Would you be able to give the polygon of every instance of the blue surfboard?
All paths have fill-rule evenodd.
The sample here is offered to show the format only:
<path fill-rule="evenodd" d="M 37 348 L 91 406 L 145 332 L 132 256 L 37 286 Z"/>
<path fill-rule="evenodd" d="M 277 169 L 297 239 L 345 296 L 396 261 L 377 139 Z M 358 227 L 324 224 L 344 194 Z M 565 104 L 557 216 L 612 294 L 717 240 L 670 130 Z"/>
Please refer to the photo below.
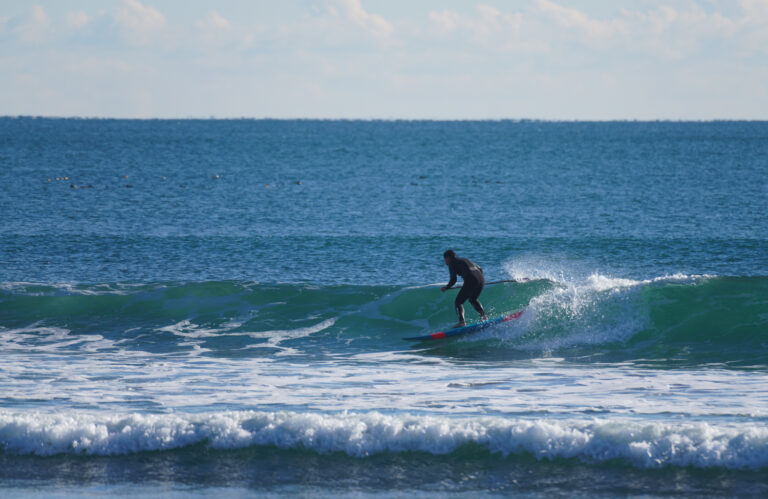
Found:
<path fill-rule="evenodd" d="M 523 311 L 519 311 L 519 312 L 482 322 L 444 331 L 437 332 L 426 335 L 411 337 L 405 337 L 404 340 L 419 341 L 434 340 L 463 335 L 479 331 L 494 325 L 510 321 L 518 318 L 522 315 Z"/>

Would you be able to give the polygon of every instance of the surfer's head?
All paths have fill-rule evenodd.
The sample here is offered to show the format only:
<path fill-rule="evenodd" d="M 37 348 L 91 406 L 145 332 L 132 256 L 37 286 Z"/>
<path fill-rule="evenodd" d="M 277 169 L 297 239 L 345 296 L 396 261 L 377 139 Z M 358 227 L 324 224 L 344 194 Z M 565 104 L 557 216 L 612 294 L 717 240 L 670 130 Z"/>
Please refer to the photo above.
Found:
<path fill-rule="evenodd" d="M 456 257 L 456 253 L 452 250 L 446 250 L 443 255 L 446 265 L 450 265 L 450 264 Z"/>

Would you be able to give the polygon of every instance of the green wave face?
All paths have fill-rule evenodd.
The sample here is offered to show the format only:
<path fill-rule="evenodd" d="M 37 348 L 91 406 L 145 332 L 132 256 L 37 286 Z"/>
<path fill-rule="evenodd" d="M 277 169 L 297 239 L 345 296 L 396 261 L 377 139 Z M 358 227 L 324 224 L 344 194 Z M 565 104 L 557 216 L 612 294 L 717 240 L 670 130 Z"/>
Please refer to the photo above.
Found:
<path fill-rule="evenodd" d="M 488 286 L 480 298 L 490 316 L 526 309 L 519 320 L 455 340 L 413 345 L 401 338 L 442 329 L 456 321 L 453 309 L 454 289 L 442 294 L 437 286 L 411 288 L 391 286 L 315 286 L 306 284 L 266 285 L 248 282 L 215 282 L 60 286 L 25 284 L 4 284 L 0 293 L 0 331 L 4 342 L 13 341 L 14 330 L 44 342 L 50 342 L 49 328 L 64 330 L 67 335 L 100 335 L 120 342 L 121 348 L 167 353 L 189 349 L 187 337 L 199 338 L 207 356 L 228 357 L 283 355 L 324 356 L 348 353 L 413 349 L 421 354 L 496 361 L 553 355 L 580 362 L 608 362 L 627 361 L 665 367 L 711 364 L 741 368 L 768 365 L 768 277 L 730 277 L 664 278 L 643 282 L 610 279 L 594 276 L 582 284 L 565 284 L 544 280 Z M 466 314 L 470 321 L 478 319 L 469 305 Z"/>

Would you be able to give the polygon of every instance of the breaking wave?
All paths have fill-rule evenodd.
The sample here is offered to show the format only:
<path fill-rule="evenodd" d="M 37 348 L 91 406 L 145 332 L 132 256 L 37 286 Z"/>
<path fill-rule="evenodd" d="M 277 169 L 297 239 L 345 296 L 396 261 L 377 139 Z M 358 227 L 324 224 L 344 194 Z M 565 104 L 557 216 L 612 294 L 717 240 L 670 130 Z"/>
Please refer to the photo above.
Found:
<path fill-rule="evenodd" d="M 271 446 L 284 449 L 305 449 L 322 453 L 340 452 L 360 458 L 383 453 L 422 452 L 433 454 L 451 454 L 466 445 L 477 444 L 496 456 L 527 454 L 542 459 L 576 458 L 593 463 L 620 460 L 642 468 L 670 466 L 717 467 L 733 469 L 758 469 L 768 466 L 768 428 L 761 424 L 733 424 L 645 422 L 612 419 L 583 421 L 506 419 L 501 417 L 455 418 L 403 414 L 391 415 L 376 413 L 344 413 L 336 414 L 244 411 L 200 414 L 124 415 L 97 415 L 73 412 L 50 414 L 0 412 L 0 446 L 5 454 L 47 456 L 60 454 L 119 455 L 141 452 L 178 450 L 201 444 L 218 449 L 238 449 L 255 446 Z"/>

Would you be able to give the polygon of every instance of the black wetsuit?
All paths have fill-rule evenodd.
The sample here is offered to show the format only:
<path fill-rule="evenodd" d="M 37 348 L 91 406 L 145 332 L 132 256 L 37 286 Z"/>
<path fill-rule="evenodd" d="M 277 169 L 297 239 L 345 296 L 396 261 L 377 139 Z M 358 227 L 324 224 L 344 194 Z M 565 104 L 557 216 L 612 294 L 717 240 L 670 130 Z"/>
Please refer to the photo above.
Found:
<path fill-rule="evenodd" d="M 463 277 L 463 285 L 458 294 L 455 300 L 456 310 L 460 320 L 463 320 L 463 303 L 468 299 L 474 308 L 482 315 L 484 314 L 481 304 L 477 301 L 482 291 L 485 283 L 483 269 L 467 258 L 457 258 L 452 260 L 449 266 L 450 274 L 450 280 L 447 286 L 449 289 L 456 283 L 457 275 Z"/>

